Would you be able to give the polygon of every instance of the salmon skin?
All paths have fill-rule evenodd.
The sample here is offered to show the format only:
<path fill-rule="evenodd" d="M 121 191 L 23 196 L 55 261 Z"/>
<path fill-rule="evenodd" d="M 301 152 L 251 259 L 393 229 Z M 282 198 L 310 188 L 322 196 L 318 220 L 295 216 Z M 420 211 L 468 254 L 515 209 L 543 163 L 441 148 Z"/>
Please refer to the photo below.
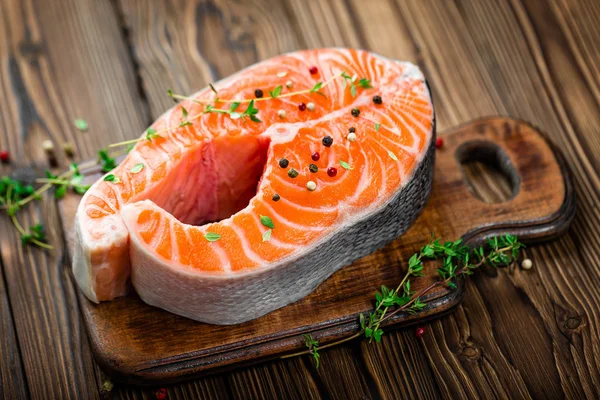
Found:
<path fill-rule="evenodd" d="M 185 317 L 213 324 L 235 324 L 254 319 L 306 296 L 338 269 L 382 247 L 405 232 L 424 207 L 431 188 L 435 147 L 435 117 L 429 88 L 420 70 L 413 64 L 391 60 L 367 51 L 335 48 L 293 52 L 258 63 L 195 94 L 183 99 L 154 123 L 120 165 L 93 185 L 83 197 L 76 213 L 73 272 L 80 289 L 95 303 L 126 295 L 130 282 L 144 302 Z"/>

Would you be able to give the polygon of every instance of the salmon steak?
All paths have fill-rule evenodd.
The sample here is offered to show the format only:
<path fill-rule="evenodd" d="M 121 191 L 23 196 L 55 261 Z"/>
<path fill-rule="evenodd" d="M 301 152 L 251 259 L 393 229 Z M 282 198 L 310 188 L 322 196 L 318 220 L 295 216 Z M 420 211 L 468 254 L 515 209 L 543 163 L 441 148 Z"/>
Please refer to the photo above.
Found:
<path fill-rule="evenodd" d="M 256 318 L 305 297 L 337 270 L 371 253 L 403 234 L 423 209 L 431 189 L 435 148 L 435 116 L 429 87 L 420 70 L 411 63 L 392 60 L 367 51 L 339 48 L 298 51 L 257 63 L 190 96 L 171 95 L 178 103 L 160 117 L 136 142 L 122 163 L 96 182 L 84 195 L 77 209 L 74 231 L 73 274 L 80 288 L 91 301 L 98 303 L 126 295 L 131 285 L 145 303 L 197 321 L 220 325 L 241 323 Z"/>

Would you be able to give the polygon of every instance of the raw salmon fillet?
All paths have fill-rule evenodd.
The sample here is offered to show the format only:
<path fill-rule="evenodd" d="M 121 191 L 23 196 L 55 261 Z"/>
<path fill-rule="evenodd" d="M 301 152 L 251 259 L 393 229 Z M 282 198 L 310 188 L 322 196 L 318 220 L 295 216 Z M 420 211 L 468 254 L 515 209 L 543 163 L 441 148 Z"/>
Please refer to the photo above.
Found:
<path fill-rule="evenodd" d="M 79 286 L 91 301 L 99 302 L 126 295 L 130 280 L 143 302 L 192 319 L 215 324 L 232 324 L 251 320 L 306 296 L 337 269 L 378 249 L 405 232 L 423 208 L 430 191 L 433 172 L 435 120 L 429 88 L 420 70 L 413 64 L 391 60 L 366 51 L 347 49 L 318 49 L 285 54 L 254 65 L 187 98 L 165 113 L 150 127 L 160 136 L 139 141 L 121 164 L 89 189 L 82 199 L 76 215 L 73 272 Z"/>

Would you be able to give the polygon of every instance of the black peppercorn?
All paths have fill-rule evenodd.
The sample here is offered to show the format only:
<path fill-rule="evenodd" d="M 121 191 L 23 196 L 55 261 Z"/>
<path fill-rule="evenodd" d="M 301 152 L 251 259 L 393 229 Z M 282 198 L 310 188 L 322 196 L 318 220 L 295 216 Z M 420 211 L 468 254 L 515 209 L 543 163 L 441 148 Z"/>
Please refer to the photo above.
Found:
<path fill-rule="evenodd" d="M 287 159 L 283 158 L 279 160 L 279 166 L 282 168 L 287 168 L 289 164 L 289 161 Z"/>
<path fill-rule="evenodd" d="M 291 178 L 295 178 L 299 175 L 298 170 L 297 172 L 294 168 L 290 168 L 290 170 L 288 172 L 288 176 Z"/>
<path fill-rule="evenodd" d="M 333 138 L 330 136 L 325 136 L 322 140 L 322 144 L 327 147 L 330 147 L 333 143 Z"/>
<path fill-rule="evenodd" d="M 354 108 L 351 110 L 351 114 L 355 117 L 358 117 L 360 113 L 360 110 L 358 108 Z"/>
<path fill-rule="evenodd" d="M 355 127 L 350 127 L 349 129 L 349 133 L 355 133 L 356 131 Z"/>
<path fill-rule="evenodd" d="M 378 95 L 377 95 L 373 97 L 373 101 L 374 103 L 379 105 L 382 104 L 382 98 Z"/>
<path fill-rule="evenodd" d="M 263 91 L 260 89 L 256 89 L 255 92 L 255 97 L 258 98 L 262 98 L 263 96 Z"/>
<path fill-rule="evenodd" d="M 318 168 L 317 165 L 313 164 L 310 164 L 309 167 L 310 172 L 314 173 L 318 172 Z"/>
<path fill-rule="evenodd" d="M 275 193 L 272 197 L 272 200 L 276 202 L 280 200 L 280 195 L 276 194 Z"/>

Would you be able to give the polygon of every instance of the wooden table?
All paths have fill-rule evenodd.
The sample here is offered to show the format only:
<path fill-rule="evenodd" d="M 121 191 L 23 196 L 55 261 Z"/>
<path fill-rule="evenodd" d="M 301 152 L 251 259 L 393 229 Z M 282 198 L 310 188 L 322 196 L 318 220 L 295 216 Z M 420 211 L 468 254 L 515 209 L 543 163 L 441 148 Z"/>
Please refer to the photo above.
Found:
<path fill-rule="evenodd" d="M 0 168 L 2 176 L 21 166 L 48 167 L 40 142 L 45 139 L 75 144 L 78 159 L 87 159 L 109 143 L 135 137 L 172 104 L 165 90 L 190 93 L 249 64 L 283 52 L 309 47 L 344 46 L 367 48 L 390 57 L 416 62 L 423 68 L 432 85 L 440 130 L 480 116 L 499 114 L 525 119 L 542 128 L 563 151 L 573 172 L 579 203 L 578 214 L 570 232 L 559 240 L 526 249 L 526 256 L 534 260 L 534 270 L 480 274 L 469 283 L 464 303 L 453 314 L 426 325 L 427 335 L 417 340 L 413 327 L 388 333 L 378 346 L 359 341 L 322 352 L 322 366 L 317 370 L 308 357 L 271 362 L 167 388 L 169 398 L 392 398 L 596 398 L 600 397 L 600 164 L 600 4 L 595 0 L 476 0 L 455 2 L 448 0 L 334 0 L 205 1 L 201 0 L 3 0 L 0 5 L 0 149 L 9 149 L 13 162 Z M 54 200 L 49 196 L 22 211 L 24 224 L 43 219 L 57 248 L 53 253 L 24 247 L 3 214 L 0 232 L 1 265 L 0 286 L 0 398 L 98 399 L 105 377 L 95 364 L 68 275 L 68 260 Z M 482 167 L 470 168 L 475 184 L 487 199 L 502 198 L 502 189 Z M 116 385 L 108 398 L 154 398 L 154 390 Z M 90 123 L 88 133 L 78 132 L 72 121 L 82 117 Z M 58 147 L 59 164 L 68 164 Z"/>

